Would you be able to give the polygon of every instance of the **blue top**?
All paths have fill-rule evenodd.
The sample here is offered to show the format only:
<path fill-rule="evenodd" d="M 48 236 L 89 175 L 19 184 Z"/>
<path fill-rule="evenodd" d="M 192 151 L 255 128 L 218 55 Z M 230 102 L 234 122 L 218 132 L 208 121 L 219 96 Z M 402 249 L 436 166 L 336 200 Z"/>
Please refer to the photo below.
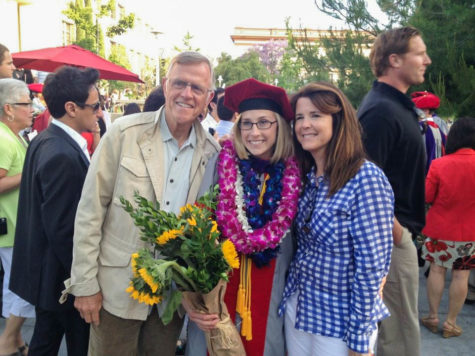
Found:
<path fill-rule="evenodd" d="M 351 350 L 362 353 L 368 352 L 370 335 L 377 328 L 377 322 L 390 315 L 378 293 L 382 279 L 388 273 L 392 246 L 392 236 L 394 200 L 391 187 L 383 172 L 373 163 L 365 162 L 354 177 L 343 187 L 328 199 L 329 181 L 323 177 L 315 178 L 315 167 L 308 175 L 308 181 L 299 200 L 299 206 L 295 226 L 298 244 L 298 248 L 291 265 L 279 312 L 283 314 L 287 298 L 298 291 L 297 311 L 295 327 L 299 330 L 310 333 L 343 339 Z"/>

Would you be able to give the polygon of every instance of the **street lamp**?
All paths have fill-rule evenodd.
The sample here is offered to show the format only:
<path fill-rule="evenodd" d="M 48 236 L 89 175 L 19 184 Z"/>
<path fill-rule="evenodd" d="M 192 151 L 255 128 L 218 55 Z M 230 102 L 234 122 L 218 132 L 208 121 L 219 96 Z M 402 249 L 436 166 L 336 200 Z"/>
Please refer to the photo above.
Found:
<path fill-rule="evenodd" d="M 20 53 L 22 49 L 21 42 L 21 24 L 20 7 L 24 5 L 28 5 L 32 4 L 33 0 L 14 0 L 17 4 L 17 19 L 18 33 L 18 37 L 19 51 Z"/>
<path fill-rule="evenodd" d="M 219 75 L 217 79 L 218 81 L 218 86 L 221 87 L 223 79 L 222 75 Z"/>
<path fill-rule="evenodd" d="M 152 30 L 151 32 L 154 36 L 157 43 L 157 52 L 156 71 L 156 81 L 155 85 L 158 86 L 160 85 L 160 65 L 161 53 L 160 49 L 158 45 L 158 36 L 162 34 L 163 34 L 163 32 L 156 30 Z"/>

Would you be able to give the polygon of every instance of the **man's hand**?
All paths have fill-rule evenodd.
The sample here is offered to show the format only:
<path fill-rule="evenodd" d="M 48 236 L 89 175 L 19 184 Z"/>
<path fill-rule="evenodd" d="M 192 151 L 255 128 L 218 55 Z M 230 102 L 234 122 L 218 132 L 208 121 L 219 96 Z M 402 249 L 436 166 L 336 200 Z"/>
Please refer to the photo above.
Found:
<path fill-rule="evenodd" d="M 394 219 L 394 223 L 392 232 L 393 238 L 393 244 L 397 246 L 398 245 L 400 244 L 402 240 L 403 228 L 401 224 L 399 222 L 395 216 Z"/>
<path fill-rule="evenodd" d="M 99 318 L 99 312 L 102 307 L 102 303 L 103 297 L 101 291 L 95 294 L 90 296 L 83 296 L 75 297 L 75 301 L 74 304 L 75 308 L 79 311 L 81 317 L 88 323 L 92 323 L 98 327 L 100 321 Z"/>
<path fill-rule="evenodd" d="M 199 328 L 204 331 L 209 331 L 214 329 L 219 321 L 218 315 L 214 314 L 207 314 L 196 311 L 193 308 L 185 299 L 182 299 L 182 304 L 186 311 L 188 315 L 190 320 L 196 323 Z"/>

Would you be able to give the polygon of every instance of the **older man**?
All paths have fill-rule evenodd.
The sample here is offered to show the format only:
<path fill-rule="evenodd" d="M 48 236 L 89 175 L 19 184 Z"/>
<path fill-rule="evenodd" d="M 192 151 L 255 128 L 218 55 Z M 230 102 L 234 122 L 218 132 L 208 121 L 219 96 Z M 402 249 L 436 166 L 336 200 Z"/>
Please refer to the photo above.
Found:
<path fill-rule="evenodd" d="M 76 296 L 75 305 L 87 323 L 92 323 L 89 350 L 90 355 L 174 355 L 177 340 L 182 324 L 181 318 L 177 314 L 171 323 L 164 327 L 159 318 L 159 310 L 138 303 L 125 292 L 132 274 L 130 266 L 131 254 L 144 245 L 132 220 L 119 203 L 120 195 L 132 201 L 135 191 L 150 200 L 159 200 L 163 209 L 178 213 L 181 206 L 195 201 L 208 159 L 218 151 L 219 147 L 214 140 L 201 126 L 197 119 L 213 97 L 213 71 L 208 58 L 194 52 L 184 52 L 175 57 L 171 62 L 167 76 L 162 83 L 166 101 L 164 106 L 156 112 L 139 113 L 117 120 L 104 136 L 94 155 L 85 183 L 76 218 L 73 260 L 70 285 L 67 291 Z"/>
<path fill-rule="evenodd" d="M 420 352 L 420 334 L 418 318 L 418 269 L 417 252 L 413 240 L 425 225 L 424 189 L 425 174 L 425 152 L 414 104 L 406 95 L 410 86 L 423 83 L 425 70 L 431 61 L 426 51 L 426 47 L 418 30 L 411 27 L 404 27 L 383 32 L 376 39 L 370 54 L 371 69 L 377 78 L 371 90 L 364 99 L 358 111 L 358 116 L 363 128 L 365 148 L 369 157 L 383 169 L 393 188 L 395 197 L 395 220 L 393 232 L 394 247 L 392 252 L 391 263 L 384 291 L 384 301 L 391 313 L 390 317 L 382 321 L 378 338 L 377 356 L 417 356 Z"/>

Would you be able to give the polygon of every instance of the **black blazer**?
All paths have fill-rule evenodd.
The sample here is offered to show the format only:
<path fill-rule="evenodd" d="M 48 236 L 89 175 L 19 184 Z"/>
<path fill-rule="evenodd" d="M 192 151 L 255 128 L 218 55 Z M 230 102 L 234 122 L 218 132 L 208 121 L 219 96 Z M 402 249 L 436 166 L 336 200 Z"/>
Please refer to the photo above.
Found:
<path fill-rule="evenodd" d="M 9 287 L 12 291 L 30 303 L 45 310 L 58 311 L 72 308 L 74 298 L 68 298 L 68 302 L 62 305 L 58 301 L 64 288 L 64 280 L 70 277 L 72 258 L 74 220 L 89 162 L 77 143 L 60 127 L 52 124 L 32 141 L 27 151 L 22 175 L 10 282 Z"/>

